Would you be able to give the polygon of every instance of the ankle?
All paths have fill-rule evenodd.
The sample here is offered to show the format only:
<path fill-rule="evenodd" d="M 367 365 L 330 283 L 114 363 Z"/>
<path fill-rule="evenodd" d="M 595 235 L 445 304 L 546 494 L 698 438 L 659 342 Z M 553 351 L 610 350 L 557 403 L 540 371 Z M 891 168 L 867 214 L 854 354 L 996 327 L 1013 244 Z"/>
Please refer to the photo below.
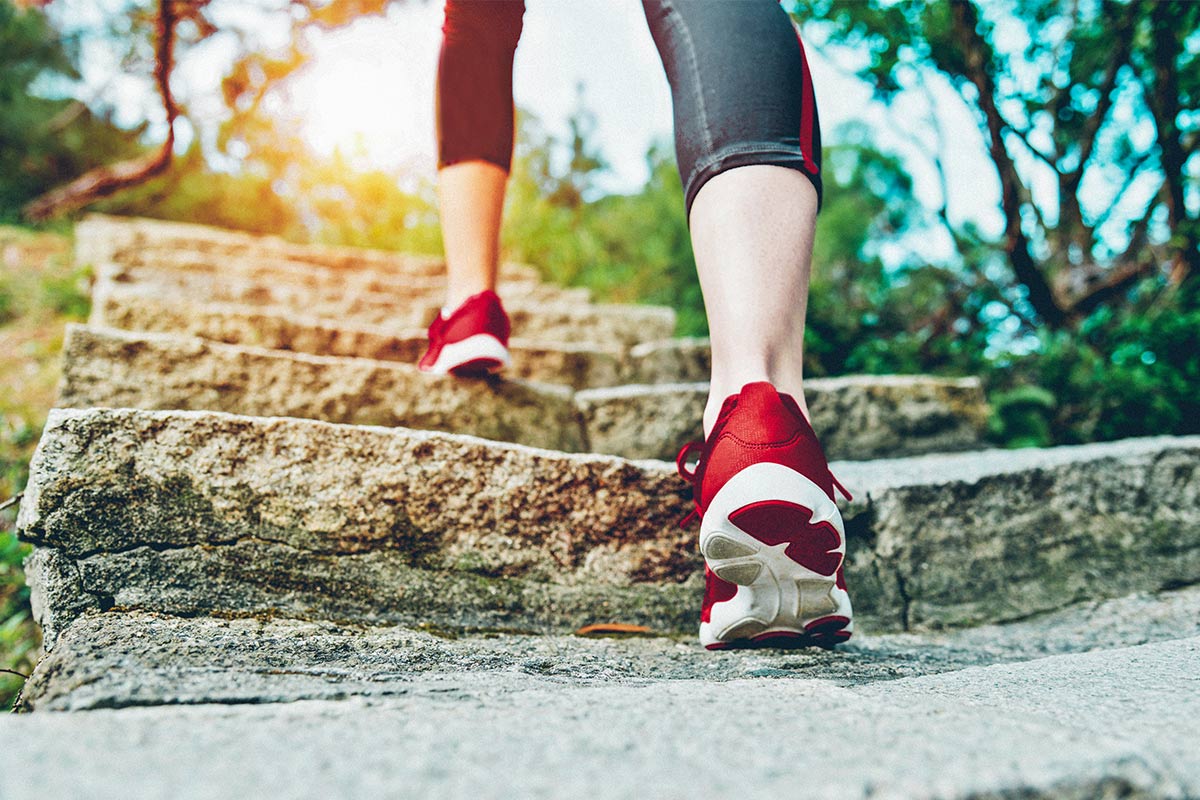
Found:
<path fill-rule="evenodd" d="M 490 290 L 494 291 L 494 286 L 471 284 L 473 285 L 458 285 L 448 286 L 443 307 L 442 308 L 447 314 L 451 313 L 462 305 L 469 298 L 482 292 Z"/>
<path fill-rule="evenodd" d="M 710 390 L 703 416 L 703 436 L 707 439 L 716 421 L 724 402 L 729 396 L 740 393 L 745 384 L 760 381 L 766 381 L 772 384 L 779 393 L 789 395 L 795 399 L 806 419 L 811 423 L 811 418 L 804 391 L 802 378 L 798 376 L 781 377 L 768 375 L 764 369 L 763 374 L 747 373 L 731 379 L 714 377 L 710 384 Z"/>

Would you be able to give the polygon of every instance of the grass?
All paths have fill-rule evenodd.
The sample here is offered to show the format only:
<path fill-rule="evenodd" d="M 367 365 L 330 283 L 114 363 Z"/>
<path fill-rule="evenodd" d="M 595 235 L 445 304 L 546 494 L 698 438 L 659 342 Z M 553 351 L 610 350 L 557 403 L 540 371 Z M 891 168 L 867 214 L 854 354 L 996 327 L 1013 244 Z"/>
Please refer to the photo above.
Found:
<path fill-rule="evenodd" d="M 59 374 L 59 355 L 66 321 L 85 319 L 89 311 L 88 273 L 74 266 L 70 258 L 70 238 L 65 232 L 0 226 L 0 504 L 24 489 L 28 476 L 28 465 L 49 409 L 54 403 Z M 16 506 L 0 512 L 0 669 L 28 675 L 41 646 L 40 633 L 33 620 L 21 565 L 30 548 L 17 540 L 15 530 Z M 0 671 L 0 708 L 10 708 L 24 680 L 20 675 Z"/>

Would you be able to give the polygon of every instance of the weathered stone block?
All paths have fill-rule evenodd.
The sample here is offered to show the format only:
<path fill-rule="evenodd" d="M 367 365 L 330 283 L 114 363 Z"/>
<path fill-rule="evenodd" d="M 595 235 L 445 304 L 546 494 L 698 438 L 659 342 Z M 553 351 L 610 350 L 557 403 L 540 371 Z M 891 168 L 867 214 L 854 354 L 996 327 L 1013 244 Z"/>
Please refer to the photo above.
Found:
<path fill-rule="evenodd" d="M 805 388 L 815 428 L 829 457 L 836 459 L 865 459 L 979 448 L 988 408 L 979 380 L 972 378 L 953 379 L 919 376 L 857 376 L 808 380 Z M 703 438 L 702 417 L 708 394 L 708 383 L 620 386 L 579 392 L 574 399 L 587 427 L 589 449 L 634 458 L 673 459 L 684 441 Z"/>
<path fill-rule="evenodd" d="M 75 226 L 76 260 L 80 263 L 120 262 L 159 253 L 175 259 L 188 252 L 197 258 L 212 259 L 250 257 L 281 259 L 342 270 L 370 270 L 376 273 L 431 277 L 444 274 L 444 262 L 440 257 L 352 247 L 295 244 L 274 236 L 262 236 L 203 225 L 141 218 L 91 214 Z M 538 271 L 529 265 L 506 263 L 501 265 L 500 277 L 515 280 L 538 280 Z"/>
<path fill-rule="evenodd" d="M 202 413 L 94 410 L 54 410 L 35 456 L 18 523 L 23 538 L 74 563 L 80 579 L 34 587 L 58 631 L 94 599 L 100 607 L 192 614 L 280 613 L 301 618 L 559 629 L 588 621 L 642 622 L 662 630 L 692 626 L 699 590 L 695 533 L 676 526 L 689 504 L 687 488 L 667 463 L 558 453 L 446 434 Z M 1200 437 L 1164 437 L 1048 450 L 994 451 L 833 465 L 856 499 L 844 512 L 848 534 L 847 576 L 860 621 L 875 628 L 930 628 L 1023 618 L 1088 598 L 1101 598 L 1200 582 Z"/>
<path fill-rule="evenodd" d="M 851 687 L 990 665 L 1041 659 L 1045 656 L 1200 637 L 1200 587 L 1153 595 L 1137 595 L 1077 606 L 1024 621 L 942 633 L 862 634 L 833 650 L 732 650 L 715 657 L 692 636 L 643 635 L 627 638 L 550 635 L 472 627 L 343 625 L 278 617 L 180 617 L 133 611 L 83 614 L 64 631 L 23 688 L 20 711 L 74 711 L 156 704 L 259 703 L 358 697 L 380 698 L 406 693 L 414 680 L 469 674 L 483 680 L 487 673 L 548 673 L 557 681 L 577 682 L 778 679 L 811 679 Z M 694 603 L 685 614 L 695 616 Z"/>
<path fill-rule="evenodd" d="M 170 300 L 130 287 L 108 284 L 95 292 L 90 325 L 134 331 L 185 334 L 224 343 L 293 351 L 316 355 L 367 358 L 416 364 L 428 344 L 424 328 L 397 329 L 365 323 L 345 324 L 278 308 Z M 537 382 L 563 384 L 576 388 L 613 385 L 623 381 L 623 353 L 615 347 L 567 343 L 540 343 L 516 338 L 509 340 L 512 364 L 505 376 Z"/>
<path fill-rule="evenodd" d="M 104 406 L 155 409 L 202 409 L 268 416 L 301 417 L 364 425 L 405 426 L 462 433 L 566 451 L 583 450 L 584 436 L 567 387 L 507 380 L 464 380 L 426 375 L 412 365 L 392 362 L 317 356 L 216 343 L 197 338 L 91 328 L 69 325 L 64 343 L 60 405 L 72 407 Z"/>

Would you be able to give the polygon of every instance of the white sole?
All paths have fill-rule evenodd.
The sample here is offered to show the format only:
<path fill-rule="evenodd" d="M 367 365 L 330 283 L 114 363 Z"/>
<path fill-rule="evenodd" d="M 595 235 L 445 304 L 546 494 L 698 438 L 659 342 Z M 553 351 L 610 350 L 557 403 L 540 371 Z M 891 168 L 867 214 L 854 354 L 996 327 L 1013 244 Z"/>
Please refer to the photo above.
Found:
<path fill-rule="evenodd" d="M 483 333 L 473 335 L 460 341 L 444 345 L 434 364 L 423 371 L 430 374 L 444 375 L 467 365 L 479 363 L 483 372 L 494 373 L 510 365 L 511 361 L 508 349 L 494 335 Z"/>
<path fill-rule="evenodd" d="M 737 585 L 736 595 L 712 605 L 709 621 L 700 623 L 700 642 L 713 650 L 734 644 L 769 644 L 776 641 L 826 645 L 846 640 L 853 631 L 852 608 L 848 593 L 836 585 L 836 568 L 841 566 L 845 553 L 845 527 L 836 505 L 821 488 L 797 471 L 776 463 L 759 463 L 741 470 L 720 489 L 707 507 L 701 524 L 700 547 L 709 568 L 724 580 Z M 773 545 L 739 527 L 730 517 L 746 522 L 754 513 L 798 521 L 808 529 L 805 536 L 797 536 L 795 529 L 774 531 L 783 541 Z M 796 553 L 808 566 L 796 560 Z"/>

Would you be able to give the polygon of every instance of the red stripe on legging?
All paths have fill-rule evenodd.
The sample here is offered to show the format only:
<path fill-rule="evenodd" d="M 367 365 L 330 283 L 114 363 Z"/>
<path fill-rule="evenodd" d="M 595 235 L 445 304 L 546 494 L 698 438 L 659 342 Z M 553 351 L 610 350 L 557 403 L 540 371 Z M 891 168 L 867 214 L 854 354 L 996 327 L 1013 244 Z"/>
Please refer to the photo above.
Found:
<path fill-rule="evenodd" d="M 813 151 L 813 136 L 815 99 L 812 82 L 805 51 L 798 26 L 793 25 L 802 59 L 802 80 L 803 84 L 800 132 L 800 142 L 802 151 L 805 157 L 804 167 L 807 172 L 814 175 L 818 173 L 817 163 Z"/>

